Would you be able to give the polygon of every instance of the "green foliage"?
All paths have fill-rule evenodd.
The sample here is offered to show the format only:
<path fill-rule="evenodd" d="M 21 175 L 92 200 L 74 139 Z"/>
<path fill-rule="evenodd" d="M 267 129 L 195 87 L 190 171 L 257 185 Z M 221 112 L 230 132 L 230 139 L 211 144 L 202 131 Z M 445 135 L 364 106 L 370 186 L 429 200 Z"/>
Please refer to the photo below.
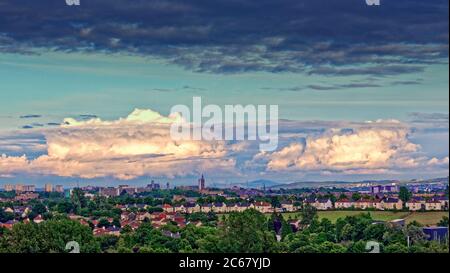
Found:
<path fill-rule="evenodd" d="M 65 247 L 68 242 L 75 241 L 79 243 L 81 252 L 84 253 L 100 252 L 100 245 L 94 238 L 90 229 L 77 222 L 68 220 L 50 220 L 39 224 L 32 223 L 26 224 L 20 223 L 14 226 L 12 230 L 4 235 L 2 246 L 3 248 L 0 252 L 19 253 L 62 253 L 66 252 Z"/>
<path fill-rule="evenodd" d="M 401 188 L 400 186 L 399 196 L 400 200 L 402 200 L 404 204 L 404 207 L 406 202 L 407 202 L 411 199 L 412 195 L 412 194 L 406 187 L 402 186 Z"/>
<path fill-rule="evenodd" d="M 307 226 L 305 225 L 310 225 L 317 221 L 318 219 L 317 209 L 308 204 L 304 205 L 300 214 L 301 220 L 301 224 Z"/>
<path fill-rule="evenodd" d="M 394 244 L 393 244 L 386 246 L 383 250 L 384 253 L 408 253 L 408 248 L 404 245 L 400 243 L 396 243 Z"/>
<path fill-rule="evenodd" d="M 14 214 L 12 213 L 6 212 L 2 209 L 0 207 L 0 222 L 2 222 L 3 223 L 14 219 Z"/>
<path fill-rule="evenodd" d="M 361 195 L 360 193 L 353 193 L 351 199 L 354 201 L 360 200 L 362 196 Z"/>
<path fill-rule="evenodd" d="M 443 227 L 449 227 L 449 218 L 450 217 L 444 216 L 438 224 L 438 226 Z"/>
<path fill-rule="evenodd" d="M 217 247 L 212 246 L 212 252 L 239 253 L 263 253 L 276 252 L 277 247 L 275 234 L 269 231 L 266 224 L 266 219 L 263 214 L 253 209 L 249 209 L 241 213 L 230 213 L 229 217 L 227 218 L 220 229 Z M 217 238 L 209 238 L 214 240 L 215 242 Z"/>

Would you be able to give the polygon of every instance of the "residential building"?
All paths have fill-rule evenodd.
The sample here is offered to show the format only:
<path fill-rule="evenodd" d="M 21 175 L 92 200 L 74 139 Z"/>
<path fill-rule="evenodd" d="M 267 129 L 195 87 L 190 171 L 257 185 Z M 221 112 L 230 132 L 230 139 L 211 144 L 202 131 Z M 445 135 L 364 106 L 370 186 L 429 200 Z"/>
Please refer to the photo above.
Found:
<path fill-rule="evenodd" d="M 333 209 L 333 204 L 331 200 L 329 199 L 306 199 L 304 203 L 308 204 L 314 207 L 318 210 L 328 210 Z"/>
<path fill-rule="evenodd" d="M 273 212 L 272 205 L 270 203 L 266 202 L 255 202 L 253 205 L 253 207 L 257 210 L 262 213 L 269 213 Z"/>
<path fill-rule="evenodd" d="M 338 209 L 348 209 L 354 207 L 354 202 L 351 201 L 347 199 L 341 199 L 343 200 L 339 200 L 335 202 L 335 208 Z"/>
<path fill-rule="evenodd" d="M 25 192 L 35 192 L 35 185 L 24 185 L 22 191 Z"/>
<path fill-rule="evenodd" d="M 432 199 L 425 201 L 425 210 L 430 211 L 438 211 L 442 210 L 442 205 L 440 201 Z"/>
<path fill-rule="evenodd" d="M 44 191 L 47 192 L 53 192 L 53 188 L 52 184 L 45 184 Z"/>
<path fill-rule="evenodd" d="M 391 197 L 384 199 L 381 201 L 381 205 L 383 210 L 399 210 L 403 209 L 403 201 L 397 198 L 394 198 Z"/>
<path fill-rule="evenodd" d="M 227 206 L 223 203 L 214 203 L 212 207 L 212 211 L 214 211 L 216 213 L 226 213 L 227 211 Z"/>
<path fill-rule="evenodd" d="M 13 198 L 17 201 L 27 201 L 40 198 L 39 197 L 39 194 L 31 192 L 24 192 L 26 193 L 22 193 L 14 197 L 16 198 Z"/>
<path fill-rule="evenodd" d="M 100 192 L 98 193 L 102 196 L 109 197 L 114 197 L 119 195 L 119 189 L 112 187 L 109 187 L 105 188 L 100 188 Z"/>
<path fill-rule="evenodd" d="M 4 187 L 4 191 L 9 192 L 13 191 L 14 189 L 14 185 L 10 184 L 5 184 Z"/>
<path fill-rule="evenodd" d="M 18 192 L 22 192 L 23 190 L 24 185 L 22 184 L 16 184 L 15 187 L 15 191 Z"/>
<path fill-rule="evenodd" d="M 399 191 L 399 187 L 394 183 L 390 185 L 383 185 L 371 186 L 371 192 L 372 194 L 387 193 L 394 193 Z"/>
<path fill-rule="evenodd" d="M 295 208 L 293 203 L 291 202 L 282 202 L 281 205 L 282 211 L 285 212 L 291 212 L 295 211 Z"/>
<path fill-rule="evenodd" d="M 162 207 L 163 211 L 166 212 L 174 212 L 174 207 L 168 204 L 164 204 Z"/>
<path fill-rule="evenodd" d="M 419 197 L 415 197 L 413 198 L 407 202 L 406 203 L 406 207 L 407 207 L 409 211 L 415 211 L 426 210 L 425 201 L 423 198 Z"/>
<path fill-rule="evenodd" d="M 62 193 L 64 192 L 64 187 L 61 185 L 56 185 L 55 188 L 55 192 Z"/>

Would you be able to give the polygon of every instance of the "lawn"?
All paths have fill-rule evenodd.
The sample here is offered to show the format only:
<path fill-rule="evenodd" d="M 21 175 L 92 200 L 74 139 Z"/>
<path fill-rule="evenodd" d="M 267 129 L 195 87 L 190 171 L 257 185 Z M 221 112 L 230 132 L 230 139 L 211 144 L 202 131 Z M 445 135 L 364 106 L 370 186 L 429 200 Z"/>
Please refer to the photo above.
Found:
<path fill-rule="evenodd" d="M 363 213 L 370 213 L 374 220 L 385 221 L 389 221 L 397 219 L 405 219 L 407 223 L 414 221 L 416 221 L 424 225 L 435 225 L 441 220 L 443 216 L 449 216 L 449 212 L 402 212 L 380 211 L 372 211 L 368 212 L 356 211 L 318 211 L 319 219 L 326 218 L 330 220 L 334 223 L 339 218 L 343 218 L 347 216 L 352 216 L 357 215 Z M 283 214 L 286 219 L 288 219 L 290 215 L 293 219 L 298 218 L 298 213 L 285 213 Z"/>
<path fill-rule="evenodd" d="M 414 221 L 414 220 L 424 225 L 429 225 L 427 226 L 435 225 L 441 220 L 443 216 L 445 216 L 449 217 L 449 212 L 413 212 L 415 213 L 411 213 L 406 219 L 407 223 Z"/>
<path fill-rule="evenodd" d="M 338 218 L 344 218 L 347 216 L 351 216 L 358 215 L 362 213 L 370 213 L 374 220 L 383 221 L 391 221 L 397 219 L 405 219 L 407 224 L 415 220 L 423 225 L 430 226 L 435 225 L 441 220 L 443 216 L 449 216 L 449 212 L 408 212 L 379 211 L 318 211 L 319 219 L 327 218 L 335 223 Z M 286 220 L 290 218 L 295 219 L 299 218 L 299 212 L 294 212 L 292 213 L 282 213 Z M 220 217 L 227 216 L 227 214 L 219 214 Z M 272 214 L 266 214 L 267 218 Z"/>

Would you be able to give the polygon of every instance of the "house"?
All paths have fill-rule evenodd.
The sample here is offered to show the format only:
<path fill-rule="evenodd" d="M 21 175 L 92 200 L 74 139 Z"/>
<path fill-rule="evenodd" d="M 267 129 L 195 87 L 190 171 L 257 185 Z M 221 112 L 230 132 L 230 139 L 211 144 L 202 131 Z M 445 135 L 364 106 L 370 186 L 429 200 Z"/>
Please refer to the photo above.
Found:
<path fill-rule="evenodd" d="M 314 207 L 318 210 L 329 210 L 333 208 L 333 204 L 331 200 L 329 199 L 306 199 L 304 203 L 308 204 Z"/>
<path fill-rule="evenodd" d="M 212 210 L 217 213 L 226 213 L 227 211 L 227 206 L 223 203 L 214 203 L 212 207 Z"/>
<path fill-rule="evenodd" d="M 255 202 L 253 205 L 253 207 L 257 210 L 262 213 L 269 213 L 273 212 L 272 205 L 270 203 L 266 202 Z"/>
<path fill-rule="evenodd" d="M 140 212 L 136 215 L 136 219 L 139 221 L 145 221 L 145 219 L 149 219 L 150 220 L 152 216 L 153 215 L 148 212 Z"/>
<path fill-rule="evenodd" d="M 364 210 L 372 208 L 374 208 L 374 204 L 372 200 L 366 199 L 361 199 L 354 202 L 354 206 L 356 209 L 360 209 Z"/>
<path fill-rule="evenodd" d="M 166 212 L 174 212 L 174 207 L 168 204 L 164 204 L 162 207 L 162 209 Z"/>
<path fill-rule="evenodd" d="M 177 216 L 172 220 L 181 228 L 182 228 L 186 226 L 186 219 L 182 216 Z"/>
<path fill-rule="evenodd" d="M 441 202 L 441 206 L 442 210 L 449 210 L 449 198 L 445 196 L 439 196 L 432 198 L 437 201 Z"/>
<path fill-rule="evenodd" d="M 31 211 L 32 210 L 28 207 L 22 206 L 15 206 L 17 207 L 13 207 L 13 213 L 22 217 L 22 218 L 26 218 L 27 216 Z"/>
<path fill-rule="evenodd" d="M 38 193 L 30 192 L 25 192 L 27 193 L 22 193 L 14 197 L 16 198 L 13 198 L 17 201 L 27 201 L 40 198 Z"/>
<path fill-rule="evenodd" d="M 242 212 L 250 208 L 250 205 L 247 203 L 240 203 L 238 204 L 238 208 L 237 212 Z"/>
<path fill-rule="evenodd" d="M 281 202 L 281 208 L 283 212 L 291 212 L 295 211 L 295 208 L 292 202 Z"/>
<path fill-rule="evenodd" d="M 4 212 L 9 213 L 14 213 L 14 209 L 10 207 L 8 207 L 4 209 Z"/>
<path fill-rule="evenodd" d="M 442 205 L 440 201 L 432 199 L 425 201 L 425 209 L 428 211 L 438 211 L 442 210 Z"/>
<path fill-rule="evenodd" d="M 126 211 L 121 214 L 121 220 L 131 221 L 136 219 L 136 214 L 134 212 L 130 212 Z"/>
<path fill-rule="evenodd" d="M 381 201 L 381 206 L 383 210 L 399 210 L 403 209 L 403 201 L 397 198 L 396 198 L 388 197 L 390 198 L 386 198 Z"/>
<path fill-rule="evenodd" d="M 34 223 L 38 224 L 44 221 L 43 217 L 41 215 L 37 215 L 39 216 L 36 216 L 33 220 Z"/>
<path fill-rule="evenodd" d="M 212 209 L 213 205 L 211 204 L 202 204 L 201 207 L 201 211 L 205 213 L 208 213 L 212 211 Z"/>
<path fill-rule="evenodd" d="M 0 227 L 2 227 L 10 230 L 11 229 L 12 229 L 14 225 L 18 223 L 18 221 L 14 220 L 10 220 L 4 223 L 0 223 Z"/>
<path fill-rule="evenodd" d="M 185 205 L 180 204 L 182 205 L 176 205 L 174 208 L 174 212 L 176 212 L 185 213 L 186 209 L 184 206 Z"/>
<path fill-rule="evenodd" d="M 335 204 L 335 208 L 338 209 L 348 209 L 354 207 L 354 203 L 351 201 L 347 199 L 341 199 L 343 200 L 336 201 Z"/>
<path fill-rule="evenodd" d="M 120 236 L 120 233 L 121 229 L 117 227 L 113 226 L 111 227 L 107 227 L 109 228 L 104 227 L 100 228 L 94 228 L 93 233 L 94 236 L 113 235 L 116 236 Z"/>
<path fill-rule="evenodd" d="M 186 211 L 186 213 L 192 214 L 191 213 L 201 212 L 201 206 L 199 204 L 193 203 L 188 203 L 185 205 Z"/>
<path fill-rule="evenodd" d="M 238 208 L 238 204 L 236 203 L 230 203 L 228 204 L 227 205 L 227 210 L 226 210 L 228 213 L 233 212 L 237 212 L 239 207 Z"/>
<path fill-rule="evenodd" d="M 411 211 L 417 211 L 424 210 L 426 209 L 425 204 L 425 200 L 421 197 L 413 197 L 412 199 L 407 202 L 406 203 L 406 207 Z"/>

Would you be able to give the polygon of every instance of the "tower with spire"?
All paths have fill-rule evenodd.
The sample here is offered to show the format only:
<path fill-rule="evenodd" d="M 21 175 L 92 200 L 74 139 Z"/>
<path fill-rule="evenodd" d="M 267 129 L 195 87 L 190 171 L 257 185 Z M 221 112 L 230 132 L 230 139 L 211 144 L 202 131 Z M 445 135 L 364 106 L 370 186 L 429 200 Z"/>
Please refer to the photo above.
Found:
<path fill-rule="evenodd" d="M 205 188 L 205 179 L 203 173 L 201 177 L 198 181 L 198 187 L 199 191 L 203 191 Z"/>

